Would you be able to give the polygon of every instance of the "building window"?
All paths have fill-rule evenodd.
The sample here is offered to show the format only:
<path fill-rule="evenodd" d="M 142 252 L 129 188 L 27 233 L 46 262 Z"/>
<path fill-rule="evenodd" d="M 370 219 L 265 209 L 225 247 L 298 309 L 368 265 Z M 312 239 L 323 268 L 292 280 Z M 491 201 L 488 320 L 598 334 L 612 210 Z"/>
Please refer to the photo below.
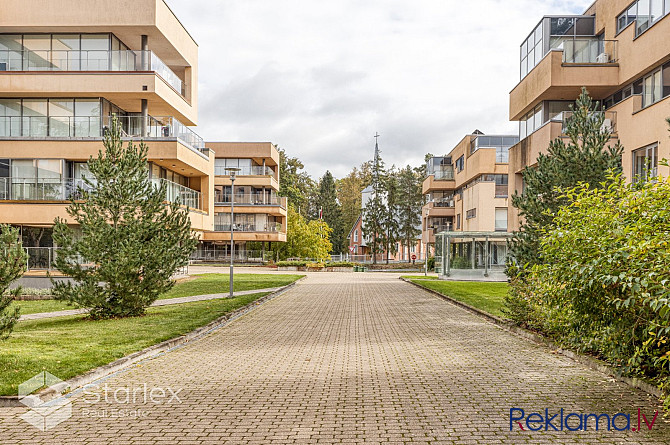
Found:
<path fill-rule="evenodd" d="M 670 1 L 666 0 L 639 0 L 631 5 L 628 9 L 620 14 L 617 18 L 617 33 L 620 32 L 631 23 L 636 22 L 635 33 L 636 37 L 645 31 L 651 26 L 657 22 L 663 17 L 670 12 Z"/>
<path fill-rule="evenodd" d="M 456 167 L 459 173 L 460 172 L 464 169 L 464 156 L 459 157 L 456 162 Z"/>
<path fill-rule="evenodd" d="M 647 147 L 634 151 L 633 152 L 633 182 L 646 181 L 657 176 L 658 156 L 657 150 L 658 146 L 656 143 Z"/>
<path fill-rule="evenodd" d="M 354 233 L 354 242 L 356 242 L 356 244 L 359 240 L 359 234 L 358 230 L 355 230 Z"/>
<path fill-rule="evenodd" d="M 456 228 L 457 230 L 461 229 L 461 214 L 458 214 L 456 215 L 457 219 L 456 224 Z"/>
<path fill-rule="evenodd" d="M 507 231 L 508 217 L 508 213 L 507 208 L 495 208 L 495 231 L 505 232 Z"/>
<path fill-rule="evenodd" d="M 643 83 L 643 107 L 651 105 L 657 102 L 662 98 L 663 86 L 662 87 L 661 73 L 662 71 L 660 69 L 645 77 Z"/>
<path fill-rule="evenodd" d="M 473 209 L 471 209 L 466 212 L 466 219 L 471 219 L 476 218 L 476 213 L 477 209 L 475 208 Z"/>

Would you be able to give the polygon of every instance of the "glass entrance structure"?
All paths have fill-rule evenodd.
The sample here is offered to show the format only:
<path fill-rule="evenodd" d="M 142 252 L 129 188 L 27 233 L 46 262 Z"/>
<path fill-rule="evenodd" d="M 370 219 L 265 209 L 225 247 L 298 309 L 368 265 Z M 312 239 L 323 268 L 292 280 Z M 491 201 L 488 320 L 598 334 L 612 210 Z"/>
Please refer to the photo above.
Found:
<path fill-rule="evenodd" d="M 505 272 L 505 267 L 508 257 L 508 249 L 507 242 L 514 234 L 505 232 L 457 232 L 445 231 L 435 235 L 435 245 L 436 249 L 435 262 L 435 271 L 441 279 L 483 281 L 508 281 Z"/>

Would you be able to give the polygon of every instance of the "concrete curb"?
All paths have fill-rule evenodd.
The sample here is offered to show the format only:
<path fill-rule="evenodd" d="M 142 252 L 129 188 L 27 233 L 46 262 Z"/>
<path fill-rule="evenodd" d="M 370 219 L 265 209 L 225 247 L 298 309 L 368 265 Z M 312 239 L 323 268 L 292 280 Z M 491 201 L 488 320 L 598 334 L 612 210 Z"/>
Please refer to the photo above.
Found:
<path fill-rule="evenodd" d="M 206 325 L 181 336 L 159 343 L 134 353 L 70 379 L 53 387 L 47 388 L 36 395 L 43 403 L 62 396 L 66 391 L 69 393 L 77 389 L 109 375 L 123 370 L 139 362 L 151 359 L 176 348 L 200 339 L 240 317 L 250 312 L 257 307 L 275 298 L 295 286 L 306 277 L 301 277 L 296 281 L 277 290 L 234 311 L 220 317 Z M 26 405 L 20 401 L 17 396 L 0 396 L 0 408 L 7 407 L 25 407 Z"/>
<path fill-rule="evenodd" d="M 646 392 L 651 395 L 660 399 L 664 397 L 663 392 L 658 388 L 652 384 L 639 378 L 623 376 L 619 370 L 596 358 L 592 357 L 570 350 L 564 349 L 548 338 L 542 335 L 516 325 L 508 321 L 492 315 L 453 298 L 422 286 L 407 279 L 401 277 L 400 279 L 440 298 L 448 302 L 460 307 L 494 324 L 498 327 L 525 339 L 549 348 L 558 353 L 590 368 L 607 375 L 623 383 Z"/>

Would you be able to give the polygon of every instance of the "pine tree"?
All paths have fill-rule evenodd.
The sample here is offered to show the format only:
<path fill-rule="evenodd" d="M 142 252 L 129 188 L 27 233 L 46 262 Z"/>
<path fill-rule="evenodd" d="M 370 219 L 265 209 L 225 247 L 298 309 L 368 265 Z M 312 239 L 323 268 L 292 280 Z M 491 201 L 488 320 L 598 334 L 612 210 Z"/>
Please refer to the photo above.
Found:
<path fill-rule="evenodd" d="M 551 225 L 556 212 L 567 201 L 562 196 L 561 189 L 573 187 L 582 182 L 587 183 L 592 188 L 606 187 L 609 182 L 608 175 L 612 172 L 616 175 L 622 172 L 621 160 L 623 148 L 619 142 L 611 143 L 612 130 L 604 125 L 605 114 L 600 111 L 599 104 L 593 102 L 584 87 L 581 94 L 572 108 L 573 114 L 568 119 L 565 133 L 568 137 L 568 144 L 560 137 L 551 142 L 547 153 L 538 156 L 536 167 L 528 167 L 523 171 L 524 189 L 522 194 L 515 193 L 512 197 L 512 205 L 518 209 L 522 222 L 520 229 L 511 242 L 511 253 L 520 267 L 543 263 L 539 251 L 539 241 L 543 230 Z M 520 271 L 513 266 L 508 272 L 512 275 Z"/>
<path fill-rule="evenodd" d="M 399 238 L 403 241 L 409 253 L 412 246 L 415 242 L 417 236 L 421 234 L 420 226 L 421 222 L 421 210 L 423 202 L 423 198 L 420 179 L 422 176 L 421 170 L 415 169 L 408 165 L 399 172 L 398 181 L 398 209 L 399 231 Z"/>
<path fill-rule="evenodd" d="M 136 146 L 131 142 L 124 148 L 118 123 L 115 118 L 111 130 L 104 138 L 104 150 L 100 150 L 97 158 L 90 157 L 88 168 L 94 178 L 85 178 L 87 190 L 80 190 L 81 200 L 72 201 L 67 210 L 70 220 L 56 219 L 53 238 L 60 249 L 55 261 L 56 268 L 72 278 L 73 282 L 53 281 L 56 299 L 68 301 L 89 310 L 91 318 L 105 318 L 139 316 L 162 294 L 173 286 L 172 276 L 177 269 L 187 264 L 189 256 L 196 248 L 197 238 L 192 232 L 188 212 L 177 202 L 166 204 L 166 186 L 155 187 L 149 179 L 147 168 L 147 147 L 143 142 Z M 77 222 L 79 231 L 67 225 Z"/>
<path fill-rule="evenodd" d="M 337 198 L 337 192 L 334 178 L 330 172 L 326 171 L 319 183 L 319 189 L 316 200 L 317 207 L 321 214 L 323 219 L 333 231 L 332 238 L 333 253 L 342 253 L 345 249 L 345 230 L 342 215 L 342 210 Z"/>
<path fill-rule="evenodd" d="M 380 151 L 376 144 L 375 155 L 371 168 L 371 175 L 372 197 L 364 206 L 362 213 L 363 231 L 363 236 L 369 240 L 369 245 L 373 260 L 373 264 L 377 264 L 377 255 L 382 254 L 384 250 L 385 242 L 385 228 L 382 222 L 386 211 L 386 204 L 383 198 L 384 191 L 383 178 L 385 174 L 384 169 L 384 164 L 380 155 Z"/>
<path fill-rule="evenodd" d="M 384 176 L 382 182 L 385 201 L 385 208 L 383 213 L 381 222 L 383 229 L 383 241 L 386 252 L 386 264 L 388 264 L 390 255 L 398 253 L 397 245 L 399 238 L 399 191 L 398 174 L 394 165 Z"/>
<path fill-rule="evenodd" d="M 0 340 L 4 340 L 8 337 L 19 318 L 19 308 L 15 307 L 12 311 L 8 308 L 20 291 L 19 287 L 7 293 L 11 283 L 23 275 L 26 269 L 27 255 L 19 238 L 19 234 L 18 229 L 3 224 L 0 228 L 0 263 Z"/>

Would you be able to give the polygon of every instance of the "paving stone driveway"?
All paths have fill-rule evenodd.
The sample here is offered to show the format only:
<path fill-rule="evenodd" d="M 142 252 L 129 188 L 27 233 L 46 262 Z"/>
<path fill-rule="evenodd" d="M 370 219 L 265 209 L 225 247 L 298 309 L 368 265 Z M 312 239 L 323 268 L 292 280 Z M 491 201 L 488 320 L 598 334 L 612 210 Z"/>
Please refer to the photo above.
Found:
<path fill-rule="evenodd" d="M 44 433 L 17 418 L 25 409 L 0 409 L 0 444 L 117 443 L 121 444 L 178 443 L 187 444 L 318 443 L 577 443 L 670 443 L 670 425 L 659 416 L 651 433 L 509 431 L 509 409 L 516 406 L 530 411 L 561 410 L 583 413 L 636 413 L 639 406 L 648 416 L 657 407 L 649 396 L 541 347 L 506 332 L 465 311 L 397 279 L 395 275 L 315 273 L 288 292 L 199 341 L 142 364 L 107 380 L 110 402 L 91 403 L 93 395 L 73 395 L 73 418 Z M 141 390 L 146 383 L 147 388 L 176 391 L 181 402 L 161 400 L 161 404 L 144 403 Z M 124 388 L 137 391 L 136 403 L 125 404 Z M 113 398 L 113 390 L 118 390 L 119 401 Z"/>

